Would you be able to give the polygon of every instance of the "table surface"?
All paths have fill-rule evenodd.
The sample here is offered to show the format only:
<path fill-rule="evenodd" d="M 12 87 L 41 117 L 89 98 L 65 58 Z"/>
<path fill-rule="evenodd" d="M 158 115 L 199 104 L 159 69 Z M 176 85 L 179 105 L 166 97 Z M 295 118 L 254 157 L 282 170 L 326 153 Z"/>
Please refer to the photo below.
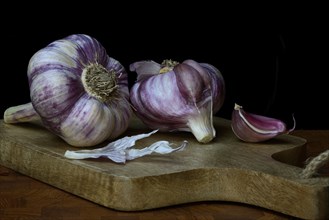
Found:
<path fill-rule="evenodd" d="M 240 203 L 217 201 L 199 202 L 168 207 L 145 211 L 127 212 L 113 210 L 94 203 L 39 181 L 9 169 L 0 165 L 0 220 L 23 219 L 40 219 L 44 220 L 51 219 L 84 219 L 88 220 L 119 219 L 127 219 L 131 220 L 138 219 L 154 219 L 158 220 L 165 219 L 178 219 L 182 220 L 199 219 L 205 220 L 218 219 L 297 219 L 277 212 L 254 206 Z M 296 130 L 290 134 L 307 139 L 307 152 L 299 166 L 304 167 L 303 162 L 309 157 L 315 156 L 329 148 L 329 130 Z M 327 164 L 319 170 L 320 176 L 329 176 L 329 164 Z"/>

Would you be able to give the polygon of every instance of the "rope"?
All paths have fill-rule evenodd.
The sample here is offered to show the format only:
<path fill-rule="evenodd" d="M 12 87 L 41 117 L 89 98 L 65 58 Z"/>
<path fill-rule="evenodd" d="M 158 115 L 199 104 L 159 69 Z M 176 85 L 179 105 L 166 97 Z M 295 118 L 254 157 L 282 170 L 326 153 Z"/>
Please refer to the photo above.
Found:
<path fill-rule="evenodd" d="M 327 150 L 310 160 L 307 160 L 307 164 L 306 166 L 301 173 L 301 177 L 304 178 L 310 178 L 317 173 L 317 170 L 329 161 L 329 150 Z"/>

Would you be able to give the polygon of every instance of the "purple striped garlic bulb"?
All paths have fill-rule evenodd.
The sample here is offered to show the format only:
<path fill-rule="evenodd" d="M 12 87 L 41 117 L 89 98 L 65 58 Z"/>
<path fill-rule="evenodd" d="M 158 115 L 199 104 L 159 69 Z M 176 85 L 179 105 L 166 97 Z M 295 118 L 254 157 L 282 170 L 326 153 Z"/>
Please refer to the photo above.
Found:
<path fill-rule="evenodd" d="M 186 60 L 180 63 L 170 60 L 166 60 L 161 64 L 151 61 L 141 61 L 130 64 L 130 71 L 137 71 L 137 80 L 130 90 L 130 100 L 135 110 L 136 115 L 150 128 L 162 131 L 183 131 L 192 132 L 196 139 L 201 143 L 208 143 L 216 136 L 216 132 L 213 126 L 213 114 L 219 111 L 223 104 L 225 95 L 225 85 L 224 80 L 219 70 L 212 65 L 207 63 L 199 63 L 193 60 Z"/>
<path fill-rule="evenodd" d="M 95 39 L 87 35 L 79 34 L 75 34 L 53 42 L 44 48 L 36 52 L 30 59 L 27 72 L 30 89 L 31 102 L 26 104 L 21 105 L 8 108 L 4 114 L 4 122 L 11 123 L 27 122 L 40 119 L 45 127 L 60 137 L 72 146 L 82 147 L 93 146 L 102 142 L 108 139 L 114 139 L 123 133 L 128 127 L 129 121 L 132 114 L 129 98 L 128 81 L 127 74 L 123 66 L 116 60 L 108 56 L 104 47 Z"/>

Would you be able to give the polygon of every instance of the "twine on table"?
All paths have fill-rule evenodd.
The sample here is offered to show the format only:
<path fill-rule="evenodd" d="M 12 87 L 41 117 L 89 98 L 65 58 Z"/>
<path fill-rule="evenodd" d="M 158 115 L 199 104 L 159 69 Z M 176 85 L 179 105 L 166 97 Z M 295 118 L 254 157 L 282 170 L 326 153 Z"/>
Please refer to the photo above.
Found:
<path fill-rule="evenodd" d="M 301 177 L 304 178 L 310 178 L 317 173 L 317 170 L 329 161 L 329 150 L 326 150 L 317 156 L 311 159 L 310 157 L 306 162 L 307 164 L 306 166 L 301 173 Z"/>

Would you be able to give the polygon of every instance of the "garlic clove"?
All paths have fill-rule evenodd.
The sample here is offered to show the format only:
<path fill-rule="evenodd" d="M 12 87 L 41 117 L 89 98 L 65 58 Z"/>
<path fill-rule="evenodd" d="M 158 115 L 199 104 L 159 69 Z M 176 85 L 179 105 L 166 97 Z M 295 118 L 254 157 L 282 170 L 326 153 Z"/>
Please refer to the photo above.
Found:
<path fill-rule="evenodd" d="M 295 119 L 294 122 L 294 126 L 292 129 L 288 130 L 286 125 L 283 121 L 273 118 L 255 114 L 250 113 L 243 110 L 242 106 L 235 104 L 234 109 L 232 115 L 231 127 L 235 135 L 241 140 L 248 142 L 260 142 L 268 140 L 273 138 L 281 134 L 288 133 L 294 130 L 295 126 Z"/>
<path fill-rule="evenodd" d="M 213 117 L 211 107 L 212 109 L 212 105 L 211 104 L 204 107 L 205 108 L 200 108 L 198 114 L 194 115 L 188 119 L 187 125 L 192 133 L 198 141 L 198 142 L 203 143 L 208 143 L 213 140 L 216 136 L 216 131 L 213 125 Z M 211 112 L 210 114 L 207 112 Z"/>
<path fill-rule="evenodd" d="M 225 99 L 226 93 L 226 89 L 225 82 L 223 76 L 219 70 L 214 66 L 208 63 L 200 63 L 201 66 L 208 72 L 210 77 L 212 78 L 211 82 L 211 86 L 213 93 L 213 112 L 214 114 L 220 110 L 223 105 Z"/>
<path fill-rule="evenodd" d="M 40 120 L 40 116 L 38 114 L 34 109 L 32 103 L 30 102 L 31 103 L 22 104 L 17 106 L 13 106 L 6 109 L 4 113 L 3 118 L 5 123 L 9 123 L 13 124 L 16 123 L 29 122 L 33 121 Z"/>
<path fill-rule="evenodd" d="M 139 81 L 150 77 L 155 75 L 159 74 L 161 67 L 161 65 L 151 60 L 147 61 L 140 61 L 130 64 L 129 69 L 131 71 L 135 71 L 140 74 L 137 75 L 137 81 Z"/>
<path fill-rule="evenodd" d="M 210 89 L 210 84 L 209 82 L 207 86 L 204 82 L 203 78 L 199 72 L 194 68 L 184 63 L 181 64 L 176 66 L 175 66 L 174 70 L 175 74 L 176 82 L 180 93 L 182 97 L 184 97 L 187 101 L 191 103 L 195 103 L 199 101 L 201 98 L 206 87 Z"/>

